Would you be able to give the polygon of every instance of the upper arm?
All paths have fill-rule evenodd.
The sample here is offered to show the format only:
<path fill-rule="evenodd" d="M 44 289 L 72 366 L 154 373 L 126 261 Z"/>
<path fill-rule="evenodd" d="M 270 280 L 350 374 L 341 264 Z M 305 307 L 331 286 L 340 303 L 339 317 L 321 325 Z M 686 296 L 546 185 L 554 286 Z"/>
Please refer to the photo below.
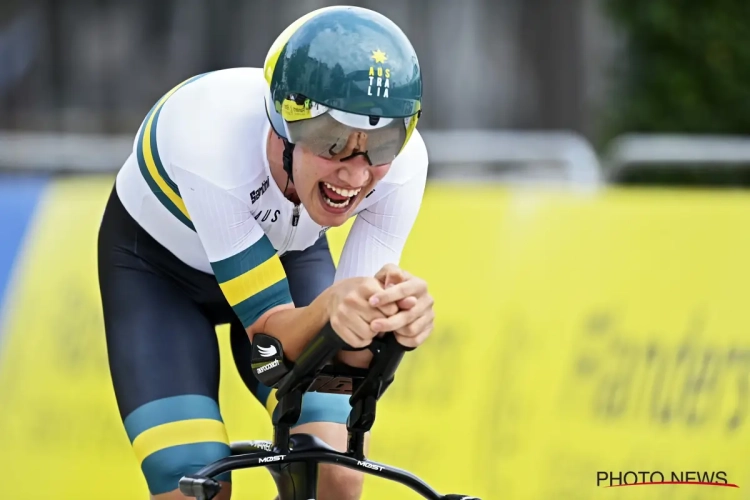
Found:
<path fill-rule="evenodd" d="M 173 169 L 187 210 L 204 248 L 222 292 L 244 326 L 248 328 L 272 308 L 292 302 L 286 275 L 276 250 L 254 218 L 246 201 L 229 190 L 218 186 L 198 175 L 173 165 Z"/>
<path fill-rule="evenodd" d="M 160 119 L 159 146 L 164 148 L 168 162 L 165 166 L 173 177 L 186 212 L 200 240 L 222 292 L 245 327 L 249 328 L 267 311 L 277 306 L 292 303 L 286 276 L 275 248 L 253 216 L 248 192 L 260 173 L 254 171 L 251 166 L 257 163 L 257 149 L 248 146 L 248 138 L 259 134 L 259 120 L 254 120 L 251 107 L 245 101 L 228 104 L 222 93 L 209 91 L 207 87 L 196 84 L 188 86 L 170 98 Z"/>
<path fill-rule="evenodd" d="M 404 247 L 420 210 L 426 183 L 428 161 L 426 149 L 420 137 L 416 133 L 412 140 L 417 140 L 412 149 L 401 158 L 399 168 L 412 170 L 412 175 L 388 194 L 358 214 L 345 243 L 336 273 L 336 281 L 351 277 L 372 276 L 387 263 L 398 264 Z"/>

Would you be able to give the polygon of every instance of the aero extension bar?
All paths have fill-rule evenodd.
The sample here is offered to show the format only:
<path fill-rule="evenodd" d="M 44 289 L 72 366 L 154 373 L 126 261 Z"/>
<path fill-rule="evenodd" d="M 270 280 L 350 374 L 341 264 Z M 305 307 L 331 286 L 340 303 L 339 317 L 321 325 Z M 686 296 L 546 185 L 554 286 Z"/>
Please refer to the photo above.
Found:
<path fill-rule="evenodd" d="M 276 385 L 277 408 L 273 415 L 274 441 L 250 441 L 231 443 L 232 455 L 205 466 L 194 474 L 180 478 L 179 487 L 183 495 L 201 500 L 211 500 L 220 492 L 221 486 L 215 477 L 229 471 L 264 466 L 273 471 L 286 464 L 299 463 L 305 464 L 295 477 L 295 493 L 279 491 L 281 500 L 315 500 L 317 496 L 317 472 L 319 463 L 332 463 L 403 484 L 428 500 L 480 500 L 476 497 L 461 495 L 441 495 L 422 480 L 409 472 L 383 464 L 367 460 L 364 455 L 365 434 L 371 429 L 375 419 L 376 403 L 394 379 L 395 372 L 406 351 L 391 333 L 374 340 L 370 348 L 374 356 L 368 369 L 361 369 L 341 364 L 328 364 L 342 348 L 347 347 L 329 324 L 311 341 L 288 372 Z M 305 392 L 317 392 L 349 394 L 352 409 L 347 420 L 349 435 L 347 452 L 343 453 L 335 450 L 316 437 L 308 434 L 289 434 L 301 415 L 302 397 Z"/>

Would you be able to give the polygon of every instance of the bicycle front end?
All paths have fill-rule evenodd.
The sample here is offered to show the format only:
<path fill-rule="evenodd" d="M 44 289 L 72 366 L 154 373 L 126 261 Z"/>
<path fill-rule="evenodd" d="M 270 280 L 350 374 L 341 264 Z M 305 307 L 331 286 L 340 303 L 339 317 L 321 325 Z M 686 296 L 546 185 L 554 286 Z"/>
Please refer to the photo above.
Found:
<path fill-rule="evenodd" d="M 268 336 L 255 336 L 253 352 L 260 351 L 264 360 L 259 364 L 253 355 L 253 370 L 256 375 L 266 373 L 263 378 L 268 379 L 266 366 L 289 366 L 282 379 L 275 383 L 278 406 L 273 418 L 274 441 L 250 441 L 231 443 L 232 454 L 204 467 L 195 474 L 180 478 L 179 487 L 183 495 L 201 500 L 212 500 L 220 492 L 221 486 L 216 477 L 228 471 L 264 466 L 276 475 L 284 466 L 293 468 L 293 488 L 288 492 L 280 491 L 280 500 L 313 500 L 317 498 L 318 464 L 329 463 L 353 469 L 402 484 L 429 500 L 480 500 L 476 497 L 456 494 L 442 495 L 417 476 L 402 469 L 369 460 L 364 455 L 365 434 L 370 431 L 375 420 L 377 402 L 392 382 L 405 351 L 392 334 L 377 339 L 368 347 L 374 355 L 368 369 L 361 369 L 339 364 L 327 364 L 339 350 L 346 347 L 328 324 L 311 342 L 293 365 L 282 359 L 275 359 L 267 353 L 272 352 L 283 359 L 279 342 Z M 349 434 L 347 452 L 338 452 L 318 438 L 308 434 L 289 434 L 301 413 L 304 392 L 324 392 L 350 395 L 351 410 L 347 423 Z"/>

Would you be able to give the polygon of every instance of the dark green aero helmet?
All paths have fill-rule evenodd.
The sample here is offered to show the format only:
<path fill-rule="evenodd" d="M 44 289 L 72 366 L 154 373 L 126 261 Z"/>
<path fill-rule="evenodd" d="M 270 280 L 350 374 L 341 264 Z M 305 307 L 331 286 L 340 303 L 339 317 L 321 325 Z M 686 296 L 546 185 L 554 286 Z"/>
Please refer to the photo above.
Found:
<path fill-rule="evenodd" d="M 362 152 L 373 165 L 388 163 L 403 149 L 412 134 L 421 113 L 422 81 L 418 58 L 409 40 L 398 26 L 385 16 L 368 9 L 350 6 L 335 6 L 316 10 L 300 18 L 282 32 L 269 51 L 264 64 L 264 74 L 268 87 L 266 109 L 275 132 L 289 143 L 302 145 L 320 156 L 334 157 L 346 144 L 353 132 L 364 138 Z"/>

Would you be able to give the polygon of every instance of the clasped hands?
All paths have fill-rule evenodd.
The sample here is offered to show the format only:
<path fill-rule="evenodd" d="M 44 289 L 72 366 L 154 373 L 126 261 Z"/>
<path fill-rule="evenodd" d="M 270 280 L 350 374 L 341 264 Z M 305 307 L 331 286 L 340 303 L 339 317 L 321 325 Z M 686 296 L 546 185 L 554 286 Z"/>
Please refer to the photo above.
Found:
<path fill-rule="evenodd" d="M 346 343 L 355 348 L 360 348 L 369 345 L 372 339 L 387 332 L 393 332 L 398 342 L 408 348 L 418 347 L 428 338 L 433 328 L 434 314 L 433 307 L 434 301 L 428 290 L 427 283 L 422 279 L 414 276 L 393 264 L 386 264 L 374 277 L 362 278 L 350 278 L 339 282 L 335 285 L 336 292 L 330 306 L 329 315 L 331 326 Z"/>

